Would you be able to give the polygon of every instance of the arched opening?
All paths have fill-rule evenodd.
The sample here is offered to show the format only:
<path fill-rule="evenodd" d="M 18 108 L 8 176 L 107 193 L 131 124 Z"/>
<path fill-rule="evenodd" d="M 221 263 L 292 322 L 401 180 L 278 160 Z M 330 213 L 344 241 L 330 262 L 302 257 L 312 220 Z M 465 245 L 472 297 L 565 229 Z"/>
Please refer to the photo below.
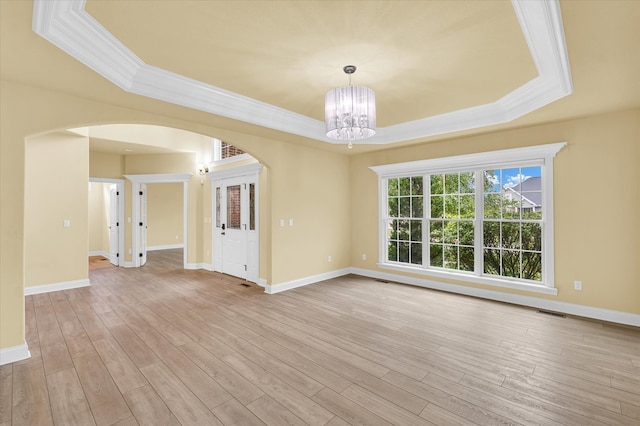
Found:
<path fill-rule="evenodd" d="M 237 158 L 217 159 L 214 155 L 220 141 L 208 136 L 173 128 L 152 125 L 113 124 L 90 126 L 49 133 L 26 139 L 25 180 L 25 257 L 26 261 L 25 294 L 32 294 L 89 285 L 87 256 L 100 252 L 114 265 L 124 267 L 138 267 L 143 265 L 149 238 L 151 247 L 157 250 L 183 248 L 183 268 L 217 270 L 211 261 L 214 250 L 212 229 L 215 221 L 211 195 L 211 181 L 205 174 L 221 168 L 231 170 L 239 165 L 259 164 L 256 159 L 243 152 Z M 142 219 L 144 211 L 136 196 L 146 184 L 151 185 L 160 199 L 170 192 L 171 183 L 181 186 L 179 200 L 163 207 L 144 203 L 156 217 L 152 224 Z M 100 188 L 101 210 L 98 214 L 100 221 L 90 220 L 91 192 L 88 182 Z M 102 237 L 98 250 L 91 242 L 92 232 Z M 253 262 L 256 278 L 251 281 L 258 282 L 259 265 Z M 106 197 L 110 189 L 114 190 L 115 198 Z M 114 210 L 110 204 L 114 199 L 119 204 Z M 112 244 L 112 238 L 117 238 L 117 244 Z M 259 254 L 259 248 L 251 252 Z"/>

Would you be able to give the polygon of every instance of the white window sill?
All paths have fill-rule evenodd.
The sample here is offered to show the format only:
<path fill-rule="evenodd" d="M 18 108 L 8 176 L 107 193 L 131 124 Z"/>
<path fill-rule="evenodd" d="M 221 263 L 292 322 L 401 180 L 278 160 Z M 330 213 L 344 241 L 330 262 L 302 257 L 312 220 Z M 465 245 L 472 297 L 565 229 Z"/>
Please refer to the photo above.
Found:
<path fill-rule="evenodd" d="M 551 295 L 558 295 L 558 290 L 554 287 L 549 287 L 542 284 L 531 284 L 520 282 L 514 282 L 501 279 L 475 276 L 469 273 L 455 272 L 443 272 L 432 269 L 428 270 L 420 267 L 404 265 L 392 263 L 376 263 L 379 268 L 401 272 L 410 273 L 449 279 L 453 279 L 459 281 L 505 288 L 511 289 Z"/>

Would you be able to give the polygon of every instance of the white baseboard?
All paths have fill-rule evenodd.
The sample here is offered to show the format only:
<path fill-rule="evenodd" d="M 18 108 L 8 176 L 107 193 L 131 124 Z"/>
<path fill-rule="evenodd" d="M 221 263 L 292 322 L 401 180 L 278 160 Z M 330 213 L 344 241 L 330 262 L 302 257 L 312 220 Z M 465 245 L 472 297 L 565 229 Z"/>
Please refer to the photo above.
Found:
<path fill-rule="evenodd" d="M 108 259 L 110 258 L 110 254 L 108 252 L 104 251 L 89 251 L 88 256 L 102 256 Z"/>
<path fill-rule="evenodd" d="M 124 262 L 121 266 L 125 268 L 134 268 L 135 266 L 134 262 Z"/>
<path fill-rule="evenodd" d="M 0 366 L 14 362 L 20 361 L 31 357 L 27 344 L 24 344 L 6 348 L 0 349 Z"/>
<path fill-rule="evenodd" d="M 640 315 L 631 313 L 600 308 L 546 299 L 472 287 L 445 283 L 423 279 L 358 268 L 350 268 L 350 273 L 371 278 L 384 280 L 423 287 L 481 298 L 504 302 L 573 315 L 583 317 L 640 327 Z"/>
<path fill-rule="evenodd" d="M 90 286 L 90 279 L 85 279 L 63 282 L 54 283 L 43 285 L 24 287 L 24 294 L 25 296 L 50 292 L 70 289 L 82 287 Z"/>
<path fill-rule="evenodd" d="M 273 294 L 304 286 L 326 280 L 342 276 L 351 273 L 350 268 L 345 268 L 311 276 L 273 285 L 264 283 L 265 293 Z"/>
<path fill-rule="evenodd" d="M 268 284 L 267 280 L 264 278 L 259 278 L 257 284 L 265 289 Z"/>
<path fill-rule="evenodd" d="M 213 271 L 213 266 L 209 264 L 203 263 L 187 263 L 184 265 L 184 269 L 193 270 L 203 269 L 209 271 Z"/>
<path fill-rule="evenodd" d="M 184 244 L 174 244 L 172 245 L 163 245 L 151 246 L 147 246 L 146 250 L 149 251 L 153 251 L 164 250 L 173 249 L 184 248 Z"/>

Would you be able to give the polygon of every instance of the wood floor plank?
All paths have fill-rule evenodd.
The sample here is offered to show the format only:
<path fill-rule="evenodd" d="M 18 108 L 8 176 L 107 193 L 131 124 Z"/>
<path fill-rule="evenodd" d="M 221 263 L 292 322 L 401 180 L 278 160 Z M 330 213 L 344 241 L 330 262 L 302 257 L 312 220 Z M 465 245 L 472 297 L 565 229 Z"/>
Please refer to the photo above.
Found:
<path fill-rule="evenodd" d="M 221 422 L 226 425 L 231 425 L 233 424 L 245 426 L 261 426 L 266 425 L 248 409 L 242 404 L 235 399 L 232 399 L 211 410 Z"/>
<path fill-rule="evenodd" d="M 44 369 L 41 360 L 29 363 L 17 364 L 13 366 L 12 399 L 12 425 L 16 426 L 25 425 L 49 425 L 53 423 Z"/>
<path fill-rule="evenodd" d="M 324 425 L 327 421 L 333 417 L 333 414 L 311 400 L 278 378 L 251 361 L 238 354 L 230 354 L 222 360 L 252 382 L 257 384 L 261 389 L 309 425 Z"/>
<path fill-rule="evenodd" d="M 127 325 L 123 326 L 118 326 L 111 329 L 110 332 L 130 358 L 136 365 L 139 368 L 158 362 L 159 358 L 155 354 Z"/>
<path fill-rule="evenodd" d="M 0 367 L 0 426 L 10 426 L 12 419 L 12 398 L 13 364 L 7 364 Z"/>
<path fill-rule="evenodd" d="M 434 424 L 412 413 L 365 389 L 357 385 L 353 385 L 344 390 L 341 394 L 377 415 L 395 425 L 399 425 L 416 426 L 421 425 L 428 426 Z"/>
<path fill-rule="evenodd" d="M 436 425 L 459 426 L 472 426 L 478 423 L 473 422 L 444 409 L 435 404 L 429 403 L 425 409 L 420 413 L 420 417 L 425 419 Z"/>
<path fill-rule="evenodd" d="M 392 423 L 389 422 L 362 407 L 349 399 L 345 398 L 329 389 L 325 388 L 312 398 L 314 401 L 331 411 L 352 425 L 367 425 L 392 426 Z"/>
<path fill-rule="evenodd" d="M 127 405 L 107 369 L 98 355 L 92 355 L 74 359 L 74 364 L 81 384 L 92 412 L 98 425 L 110 425 L 120 420 L 126 419 L 132 415 Z"/>
<path fill-rule="evenodd" d="M 118 388 L 122 394 L 147 384 L 146 380 L 116 341 L 112 339 L 103 339 L 92 342 Z"/>
<path fill-rule="evenodd" d="M 147 385 L 131 390 L 123 395 L 136 420 L 142 426 L 179 426 L 180 424 L 176 418 L 153 388 L 149 385 Z"/>
<path fill-rule="evenodd" d="M 248 405 L 247 408 L 255 414 L 261 421 L 270 426 L 305 426 L 307 424 L 279 403 L 268 396 L 265 395 Z"/>
<path fill-rule="evenodd" d="M 177 376 L 170 371 L 168 367 L 162 364 L 151 364 L 140 369 L 154 389 L 163 400 L 182 425 L 223 425 L 218 420 L 196 396 L 180 380 Z"/>
<path fill-rule="evenodd" d="M 96 424 L 83 390 L 77 375 L 75 369 L 67 369 L 47 376 L 47 386 L 51 401 L 51 406 L 54 420 L 56 425 L 77 425 L 79 426 Z"/>
<path fill-rule="evenodd" d="M 265 394 L 257 387 L 234 370 L 229 368 L 224 362 L 207 351 L 201 346 L 194 342 L 190 342 L 179 348 L 198 366 L 224 388 L 240 402 L 245 406 Z"/>

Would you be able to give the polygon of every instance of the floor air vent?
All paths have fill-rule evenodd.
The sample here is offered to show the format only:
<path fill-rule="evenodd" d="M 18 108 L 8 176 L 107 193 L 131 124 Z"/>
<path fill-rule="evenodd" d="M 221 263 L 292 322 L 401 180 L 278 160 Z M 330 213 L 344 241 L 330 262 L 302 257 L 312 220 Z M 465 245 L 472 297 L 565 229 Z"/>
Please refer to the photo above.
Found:
<path fill-rule="evenodd" d="M 250 287 L 250 285 L 246 283 L 239 283 L 240 285 L 246 287 Z"/>
<path fill-rule="evenodd" d="M 548 311 L 543 310 L 539 310 L 536 312 L 543 314 L 557 317 L 564 318 L 567 316 L 565 315 L 560 313 Z"/>

